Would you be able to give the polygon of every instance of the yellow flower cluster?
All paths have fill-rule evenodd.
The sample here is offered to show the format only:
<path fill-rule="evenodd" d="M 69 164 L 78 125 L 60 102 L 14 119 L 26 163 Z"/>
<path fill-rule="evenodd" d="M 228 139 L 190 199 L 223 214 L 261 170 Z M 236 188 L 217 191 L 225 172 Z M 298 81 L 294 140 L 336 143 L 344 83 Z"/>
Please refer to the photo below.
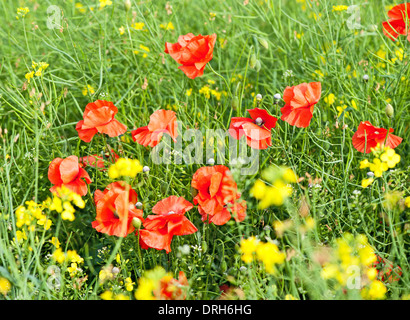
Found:
<path fill-rule="evenodd" d="M 121 294 L 113 294 L 113 292 L 108 290 L 107 290 L 99 296 L 102 298 L 100 299 L 105 300 L 127 300 L 131 299 L 129 297 L 125 295 L 120 293 Z"/>
<path fill-rule="evenodd" d="M 211 85 L 215 84 L 215 81 L 211 80 L 208 80 L 208 84 L 202 87 L 199 91 L 200 94 L 204 95 L 206 99 L 210 99 L 212 95 L 214 97 L 215 97 L 217 101 L 220 101 L 222 97 L 223 96 L 227 97 L 227 92 L 225 91 L 218 91 L 217 89 L 213 89 L 212 90 Z M 191 94 L 190 92 L 189 96 Z"/>
<path fill-rule="evenodd" d="M 100 7 L 103 8 L 106 6 L 112 5 L 112 1 L 110 0 L 99 0 L 100 4 Z"/>
<path fill-rule="evenodd" d="M 10 281 L 5 278 L 1 277 L 0 278 L 0 294 L 6 296 L 7 294 L 11 289 L 11 285 Z"/>
<path fill-rule="evenodd" d="M 61 218 L 64 220 L 75 221 L 75 209 L 72 204 L 79 208 L 85 208 L 85 203 L 81 196 L 64 186 L 62 186 L 56 189 L 56 193 L 53 194 L 53 199 L 48 198 L 46 201 L 49 203 L 49 207 L 50 211 L 56 211 L 61 214 Z"/>
<path fill-rule="evenodd" d="M 41 203 L 43 204 L 38 204 L 32 200 L 24 202 L 26 206 L 19 206 L 15 212 L 16 220 L 16 224 L 17 228 L 22 228 L 23 226 L 27 226 L 30 232 L 35 230 L 35 224 L 43 226 L 46 231 L 51 227 L 52 221 L 42 212 L 47 206 L 46 202 Z M 24 230 L 17 234 L 17 240 L 26 239 Z"/>
<path fill-rule="evenodd" d="M 137 173 L 142 172 L 143 167 L 142 166 L 138 160 L 134 159 L 123 158 L 119 158 L 116 162 L 109 167 L 108 174 L 111 179 L 116 179 L 120 177 L 126 177 L 135 178 L 137 174 Z"/>
<path fill-rule="evenodd" d="M 383 283 L 376 279 L 377 270 L 371 265 L 378 260 L 373 248 L 370 245 L 366 236 L 361 234 L 354 236 L 349 233 L 344 233 L 342 237 L 336 239 L 335 246 L 332 250 L 330 260 L 322 265 L 321 276 L 324 279 L 334 279 L 341 287 L 351 289 L 361 289 L 362 297 L 366 299 L 382 299 L 387 291 Z M 353 284 L 353 288 L 348 286 Z M 356 282 L 352 282 L 354 278 Z"/>
<path fill-rule="evenodd" d="M 379 145 L 375 148 L 372 151 L 374 158 L 372 162 L 370 162 L 366 159 L 360 162 L 360 169 L 364 169 L 368 168 L 374 175 L 374 177 L 382 177 L 383 173 L 390 168 L 394 168 L 401 160 L 400 155 L 396 154 L 394 150 L 388 147 L 381 148 Z M 373 176 L 362 180 L 362 187 L 365 188 L 372 184 L 374 180 Z"/>
<path fill-rule="evenodd" d="M 144 276 L 138 279 L 138 286 L 136 291 L 134 295 L 137 300 L 157 300 L 153 292 L 159 287 L 161 279 L 168 278 L 172 278 L 172 274 L 168 272 L 168 274 L 162 267 L 158 266 L 153 269 L 146 271 L 144 274 Z"/>
<path fill-rule="evenodd" d="M 173 26 L 172 22 L 167 23 L 169 24 L 160 24 L 160 28 L 167 30 L 174 30 L 174 26 Z"/>
<path fill-rule="evenodd" d="M 143 52 L 143 58 L 146 58 L 148 56 L 147 52 L 150 52 L 150 49 L 147 47 L 141 44 L 140 43 L 139 47 Z M 137 55 L 141 52 L 137 50 L 134 50 L 133 53 Z"/>
<path fill-rule="evenodd" d="M 30 11 L 28 7 L 21 7 L 17 9 L 17 14 L 16 18 L 18 21 L 20 17 L 24 18 L 26 14 Z"/>
<path fill-rule="evenodd" d="M 144 26 L 146 25 L 142 22 L 136 22 L 132 24 L 131 27 L 138 31 L 140 30 L 145 31 Z"/>
<path fill-rule="evenodd" d="M 277 245 L 271 242 L 262 242 L 253 236 L 249 238 L 241 240 L 240 247 L 240 251 L 242 254 L 241 259 L 246 263 L 250 263 L 255 260 L 262 262 L 267 272 L 272 274 L 275 273 L 275 266 L 284 262 L 286 257 L 285 253 L 281 252 L 277 246 Z"/>
<path fill-rule="evenodd" d="M 91 95 L 95 93 L 95 91 L 94 87 L 90 86 L 91 85 L 87 85 L 83 88 L 82 93 L 85 97 L 88 93 Z"/>
<path fill-rule="evenodd" d="M 263 172 L 262 175 L 270 184 L 269 186 L 263 181 L 259 179 L 255 183 L 250 192 L 256 199 L 260 200 L 258 207 L 261 209 L 265 209 L 273 205 L 277 206 L 281 206 L 288 197 L 292 194 L 293 190 L 290 183 L 296 183 L 298 178 L 291 168 L 283 167 L 274 167 L 272 166 Z"/>
<path fill-rule="evenodd" d="M 30 80 L 35 76 L 40 77 L 43 73 L 43 71 L 50 65 L 44 62 L 40 62 L 36 63 L 37 62 L 32 61 L 32 71 L 28 73 L 26 73 L 25 77 L 27 80 L 29 84 L 30 82 Z"/>
<path fill-rule="evenodd" d="M 336 5 L 338 6 L 333 6 L 332 11 L 332 12 L 336 12 L 345 11 L 348 9 L 348 6 L 344 5 Z"/>
<path fill-rule="evenodd" d="M 65 262 L 78 264 L 82 264 L 85 260 L 75 251 L 77 250 L 68 250 L 67 252 L 63 252 L 62 248 L 59 248 L 54 251 L 52 255 L 52 259 L 56 261 L 57 263 L 62 264 Z"/>

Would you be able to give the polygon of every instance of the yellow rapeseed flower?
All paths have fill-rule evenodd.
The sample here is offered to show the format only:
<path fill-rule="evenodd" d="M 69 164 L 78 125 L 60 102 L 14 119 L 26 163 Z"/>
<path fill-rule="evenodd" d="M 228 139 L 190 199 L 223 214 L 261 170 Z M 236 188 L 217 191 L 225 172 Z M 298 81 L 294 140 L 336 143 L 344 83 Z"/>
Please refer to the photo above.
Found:
<path fill-rule="evenodd" d="M 7 294 L 11 289 L 11 284 L 9 280 L 3 277 L 0 277 L 0 293 L 5 296 L 7 295 Z"/>
<path fill-rule="evenodd" d="M 142 172 L 143 167 L 142 166 L 138 160 L 129 159 L 125 158 L 119 158 L 116 162 L 116 163 L 110 166 L 108 172 L 109 177 L 112 179 L 116 179 L 120 177 L 126 177 L 135 178 L 137 174 L 137 173 Z"/>
<path fill-rule="evenodd" d="M 382 161 L 386 163 L 388 167 L 389 168 L 393 168 L 399 163 L 401 159 L 400 155 L 396 154 L 394 150 L 388 147 L 386 147 L 384 153 L 381 154 L 380 159 Z"/>

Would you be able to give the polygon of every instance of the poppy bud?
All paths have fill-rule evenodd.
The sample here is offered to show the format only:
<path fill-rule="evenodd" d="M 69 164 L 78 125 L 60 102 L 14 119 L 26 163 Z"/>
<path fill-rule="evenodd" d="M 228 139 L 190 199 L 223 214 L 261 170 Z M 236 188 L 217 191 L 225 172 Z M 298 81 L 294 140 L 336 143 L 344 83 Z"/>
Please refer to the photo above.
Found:
<path fill-rule="evenodd" d="M 236 110 L 238 108 L 239 104 L 239 100 L 237 96 L 235 96 L 232 100 L 231 105 L 234 110 Z"/>
<path fill-rule="evenodd" d="M 138 230 L 140 229 L 141 225 L 141 220 L 139 218 L 135 217 L 132 220 L 132 225 Z"/>
<path fill-rule="evenodd" d="M 261 64 L 259 60 L 257 60 L 255 65 L 255 69 L 258 73 L 259 72 L 261 68 Z"/>
<path fill-rule="evenodd" d="M 268 49 L 268 44 L 267 40 L 263 38 L 260 38 L 258 39 L 260 44 L 266 49 Z"/>
<path fill-rule="evenodd" d="M 385 112 L 387 116 L 387 117 L 392 118 L 393 118 L 394 114 L 394 109 L 392 105 L 391 104 L 387 104 L 386 109 L 385 107 Z"/>
<path fill-rule="evenodd" d="M 227 264 L 225 260 L 224 260 L 221 262 L 221 266 L 220 267 L 222 272 L 225 272 L 227 269 Z"/>
<path fill-rule="evenodd" d="M 255 54 L 252 54 L 251 58 L 250 59 L 250 66 L 253 70 L 255 68 L 257 60 L 257 58 Z"/>
<path fill-rule="evenodd" d="M 126 11 L 129 11 L 131 7 L 131 1 L 129 0 L 124 0 L 124 6 Z"/>
<path fill-rule="evenodd" d="M 204 253 L 207 251 L 208 247 L 207 242 L 206 241 L 202 241 L 201 246 L 203 254 Z"/>

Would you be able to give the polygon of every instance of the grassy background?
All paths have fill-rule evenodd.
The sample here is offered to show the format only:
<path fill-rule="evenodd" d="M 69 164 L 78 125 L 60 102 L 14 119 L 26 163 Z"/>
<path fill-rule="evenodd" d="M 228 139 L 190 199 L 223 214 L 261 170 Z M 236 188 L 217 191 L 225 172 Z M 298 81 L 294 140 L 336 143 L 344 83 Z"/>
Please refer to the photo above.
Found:
<path fill-rule="evenodd" d="M 377 126 L 394 128 L 403 141 L 397 151 L 403 158 L 397 169 L 384 178 L 390 189 L 410 192 L 409 176 L 409 68 L 406 60 L 391 62 L 398 47 L 408 52 L 409 44 L 404 37 L 398 45 L 382 35 L 381 24 L 394 1 L 306 1 L 301 0 L 259 1 L 196 1 L 132 1 L 132 8 L 127 12 L 121 0 L 100 10 L 97 1 L 81 1 L 81 9 L 72 1 L 1 1 L 0 9 L 3 22 L 0 28 L 0 126 L 2 130 L 0 156 L 0 211 L 5 218 L 0 221 L 0 273 L 14 280 L 12 298 L 42 298 L 83 297 L 93 299 L 100 293 L 96 276 L 102 265 L 110 263 L 115 255 L 98 257 L 98 250 L 107 246 L 131 261 L 122 270 L 136 279 L 141 275 L 141 265 L 147 270 L 158 264 L 172 271 L 184 270 L 192 281 L 193 291 L 191 298 L 212 299 L 219 297 L 219 286 L 231 276 L 242 286 L 250 298 L 283 298 L 288 292 L 301 298 L 330 298 L 327 285 L 307 269 L 308 255 L 316 244 L 327 244 L 344 232 L 363 233 L 382 256 L 399 263 L 405 272 L 401 281 L 390 286 L 390 298 L 399 298 L 409 286 L 408 213 L 386 212 L 387 218 L 381 218 L 384 182 L 362 191 L 359 183 L 366 173 L 359 169 L 359 162 L 368 157 L 359 153 L 352 147 L 351 138 L 360 121 L 367 120 Z M 65 289 L 56 294 L 45 285 L 47 263 L 43 255 L 50 250 L 51 232 L 42 233 L 43 243 L 32 251 L 27 250 L 28 244 L 9 249 L 15 232 L 13 213 L 19 205 L 30 199 L 40 202 L 49 195 L 48 166 L 54 157 L 83 156 L 102 152 L 105 142 L 97 136 L 89 145 L 79 140 L 75 128 L 87 103 L 99 99 L 111 100 L 119 108 L 117 119 L 132 129 L 146 125 L 152 112 L 160 108 L 173 108 L 185 128 L 212 129 L 228 128 L 231 116 L 248 116 L 246 110 L 255 107 L 254 95 L 263 94 L 262 107 L 279 118 L 281 103 L 274 105 L 273 94 L 283 92 L 286 86 L 313 81 L 322 81 L 322 100 L 316 105 L 311 125 L 306 129 L 293 128 L 280 120 L 273 131 L 271 148 L 260 153 L 262 169 L 270 164 L 285 164 L 307 179 L 299 184 L 293 200 L 284 207 L 259 210 L 248 192 L 257 177 L 240 176 L 233 167 L 236 180 L 248 204 L 248 218 L 239 225 L 232 221 L 221 227 L 203 225 L 196 208 L 187 214 L 201 232 L 174 240 L 172 253 L 145 251 L 141 262 L 135 254 L 136 240 L 132 236 L 120 241 L 97 233 L 91 226 L 95 213 L 90 192 L 86 208 L 77 212 L 74 223 L 60 223 L 54 234 L 70 248 L 75 248 L 84 259 L 89 279 L 83 291 Z M 297 219 L 297 203 L 302 195 L 307 198 L 318 227 L 307 240 L 296 234 L 280 239 L 283 248 L 292 248 L 302 254 L 287 262 L 279 277 L 272 279 L 261 274 L 240 272 L 241 261 L 236 251 L 240 237 L 254 235 L 275 238 L 275 233 L 266 227 L 276 220 Z M 152 165 L 148 149 L 134 143 L 129 133 L 121 139 L 107 139 L 107 143 L 125 156 L 135 158 L 151 168 L 150 174 L 132 182 L 147 215 L 155 203 L 169 195 L 180 195 L 192 202 L 190 187 L 192 175 L 201 165 Z M 179 35 L 189 33 L 218 35 L 214 56 L 203 77 L 191 81 L 178 69 L 175 61 L 163 53 L 165 42 L 176 42 Z M 350 30 L 347 25 L 350 13 L 331 11 L 335 4 L 359 5 L 362 29 Z M 57 5 L 62 11 L 62 28 L 47 29 L 47 7 Z M 45 74 L 26 83 L 25 74 L 30 71 L 31 61 L 50 63 Z M 186 243 L 208 246 L 207 252 L 193 251 L 189 258 L 179 257 L 177 247 Z M 91 190 L 102 189 L 110 182 L 106 174 L 90 169 L 92 179 Z M 199 91 L 206 85 L 219 92 L 226 92 L 219 101 L 213 95 L 208 99 Z M 390 120 L 383 111 L 388 101 L 395 107 L 395 117 Z M 16 19 L 16 9 L 21 6 L 31 9 L 25 18 Z M 306 174 L 321 180 L 318 188 L 309 188 Z M 259 71 L 249 66 L 254 53 L 262 66 Z M 339 115 L 336 106 L 348 105 L 349 116 Z M 336 96 L 336 102 L 330 106 L 323 100 L 330 92 Z M 175 30 L 165 30 L 159 26 L 172 21 Z M 144 30 L 136 30 L 131 26 L 136 22 L 144 22 Z M 83 95 L 82 91 L 89 84 L 96 92 Z M 238 108 L 231 107 L 235 95 L 240 101 Z M 387 54 L 383 60 L 377 53 L 381 48 Z M 145 59 L 140 44 L 149 48 Z M 370 75 L 368 83 L 361 80 L 364 74 Z M 361 190 L 361 196 L 353 196 L 353 190 Z M 357 110 L 352 108 L 351 99 L 357 103 Z M 124 27 L 126 33 L 120 34 L 119 27 Z M 173 10 L 166 10 L 168 2 Z"/>

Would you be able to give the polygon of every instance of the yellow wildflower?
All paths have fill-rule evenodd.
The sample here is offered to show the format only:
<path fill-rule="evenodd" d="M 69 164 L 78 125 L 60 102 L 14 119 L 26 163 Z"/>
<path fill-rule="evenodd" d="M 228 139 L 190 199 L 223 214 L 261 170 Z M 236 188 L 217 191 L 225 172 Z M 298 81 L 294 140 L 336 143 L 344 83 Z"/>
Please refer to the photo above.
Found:
<path fill-rule="evenodd" d="M 109 177 L 112 179 L 116 179 L 122 176 L 122 177 L 126 177 L 135 178 L 137 174 L 137 173 L 142 172 L 143 167 L 142 166 L 138 160 L 129 159 L 125 158 L 119 158 L 116 162 L 116 163 L 110 166 L 108 172 Z"/>
<path fill-rule="evenodd" d="M 160 24 L 160 28 L 167 30 L 174 30 L 174 26 L 173 26 L 172 22 L 167 23 L 169 24 Z"/>
<path fill-rule="evenodd" d="M 112 5 L 112 1 L 110 0 L 99 0 L 100 4 L 100 7 L 103 8 L 106 6 Z"/>
<path fill-rule="evenodd" d="M 401 159 L 400 155 L 396 154 L 394 150 L 388 147 L 386 147 L 384 153 L 380 155 L 380 160 L 386 163 L 389 168 L 393 168 L 399 163 Z"/>
<path fill-rule="evenodd" d="M 334 94 L 332 93 L 331 93 L 326 97 L 325 96 L 324 100 L 328 105 L 332 105 L 335 101 L 336 99 Z"/>
<path fill-rule="evenodd" d="M 143 29 L 145 25 L 143 22 L 137 22 L 133 24 L 130 26 L 136 30 L 143 30 Z"/>
<path fill-rule="evenodd" d="M 366 178 L 368 179 L 363 179 L 361 183 L 361 186 L 364 188 L 366 188 L 373 183 L 374 179 L 372 178 Z"/>
<path fill-rule="evenodd" d="M 3 277 L 0 277 L 0 293 L 5 296 L 7 295 L 7 294 L 11 289 L 11 285 L 10 281 Z"/>

